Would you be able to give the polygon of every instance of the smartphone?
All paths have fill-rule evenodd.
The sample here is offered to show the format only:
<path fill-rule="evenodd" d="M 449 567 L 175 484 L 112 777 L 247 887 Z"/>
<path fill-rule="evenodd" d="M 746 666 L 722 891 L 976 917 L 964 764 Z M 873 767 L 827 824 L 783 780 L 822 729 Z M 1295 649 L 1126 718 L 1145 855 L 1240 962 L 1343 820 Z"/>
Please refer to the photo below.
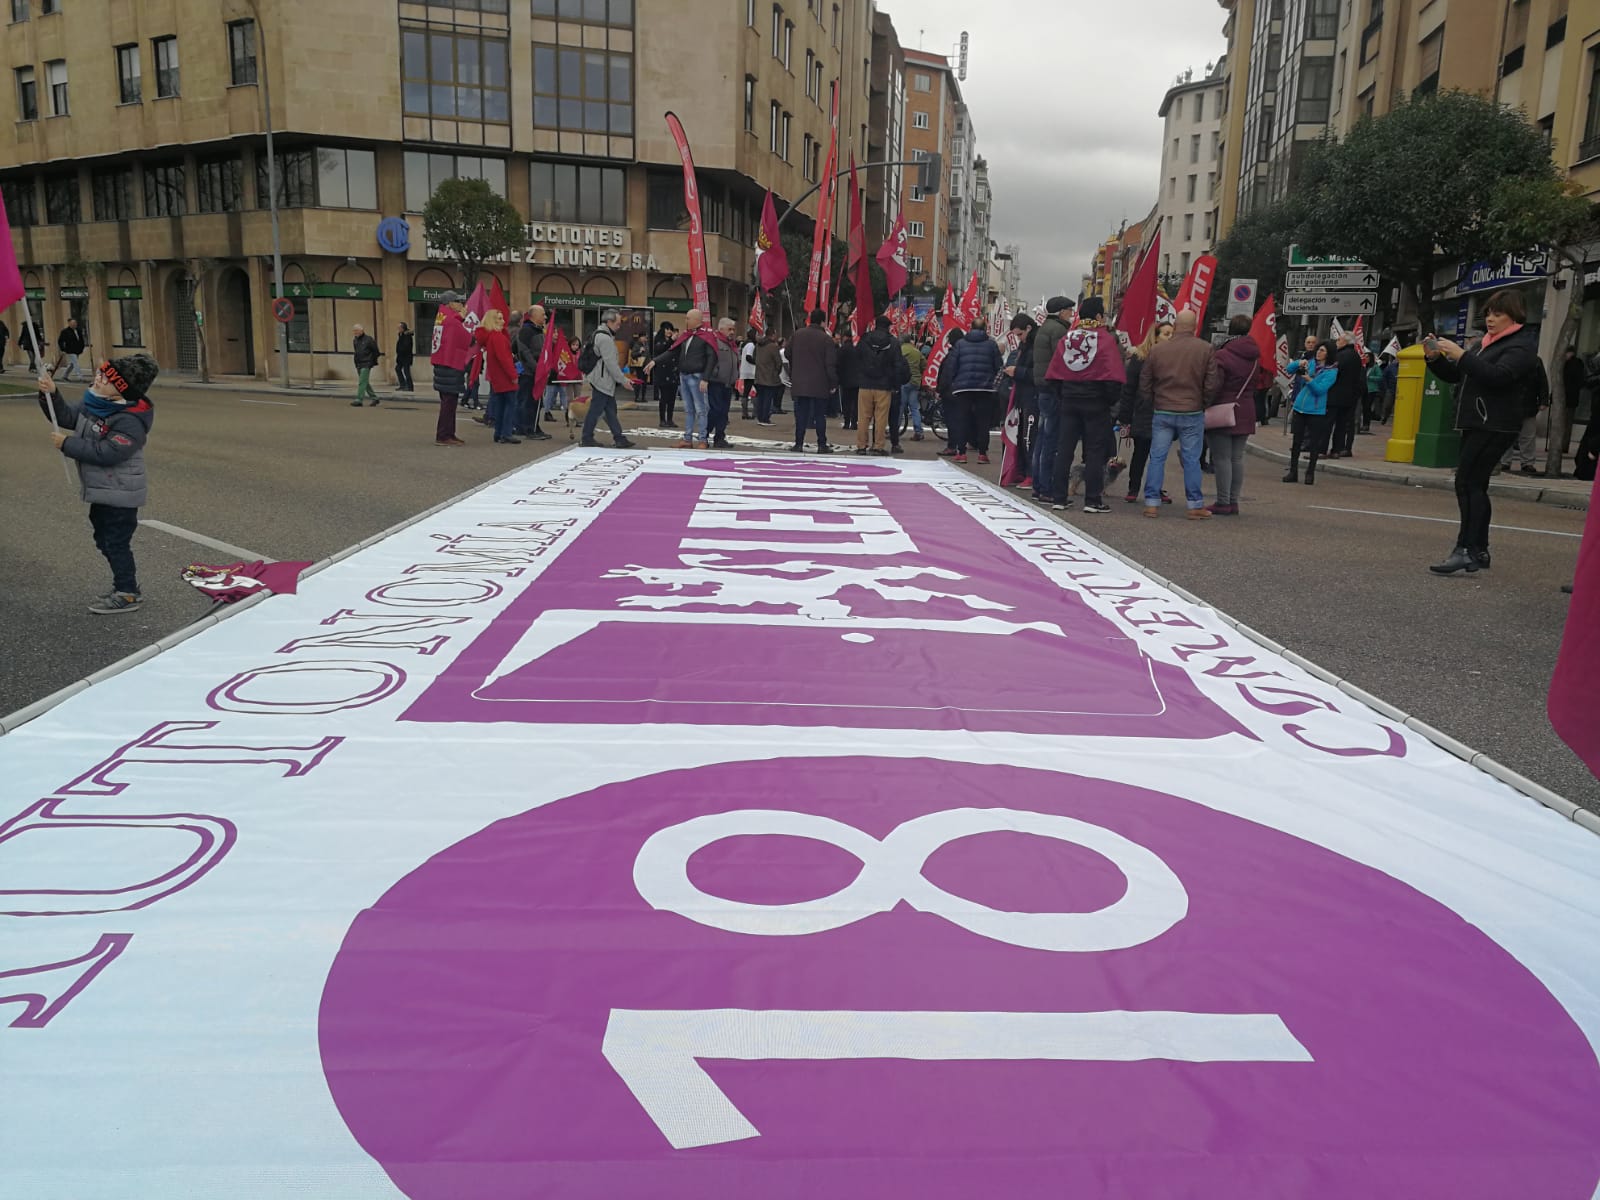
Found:
<path fill-rule="evenodd" d="M 1435 353 L 1438 349 L 1438 340 L 1432 335 L 1428 335 L 1424 340 L 1423 344 L 1426 353 Z"/>

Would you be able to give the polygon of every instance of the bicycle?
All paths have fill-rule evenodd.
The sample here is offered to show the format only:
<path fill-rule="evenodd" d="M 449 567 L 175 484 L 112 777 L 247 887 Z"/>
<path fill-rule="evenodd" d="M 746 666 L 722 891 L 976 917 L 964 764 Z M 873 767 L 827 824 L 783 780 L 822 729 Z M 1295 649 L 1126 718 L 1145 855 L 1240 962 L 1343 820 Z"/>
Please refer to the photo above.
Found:
<path fill-rule="evenodd" d="M 936 392 L 920 389 L 918 395 L 923 428 L 937 439 L 940 435 L 938 427 L 943 426 L 948 429 L 940 398 Z M 896 438 L 902 437 L 912 425 L 910 409 L 908 405 L 901 405 Z"/>

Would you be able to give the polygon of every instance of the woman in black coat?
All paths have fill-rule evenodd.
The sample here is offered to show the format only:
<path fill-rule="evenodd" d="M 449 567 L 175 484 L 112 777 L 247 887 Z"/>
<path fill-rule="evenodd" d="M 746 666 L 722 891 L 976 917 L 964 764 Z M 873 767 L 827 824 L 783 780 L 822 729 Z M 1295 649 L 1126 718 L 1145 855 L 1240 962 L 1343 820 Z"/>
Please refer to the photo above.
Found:
<path fill-rule="evenodd" d="M 1436 574 L 1472 573 L 1490 567 L 1488 540 L 1492 514 L 1488 488 L 1493 469 L 1518 436 L 1530 390 L 1541 385 L 1537 334 L 1524 325 L 1525 311 L 1522 299 L 1514 290 L 1502 290 L 1491 296 L 1486 306 L 1487 335 L 1473 349 L 1466 349 L 1445 338 L 1430 337 L 1424 343 L 1429 368 L 1440 380 L 1457 385 L 1455 425 L 1462 437 L 1455 482 L 1461 525 L 1453 552 L 1447 559 L 1429 568 Z"/>
<path fill-rule="evenodd" d="M 407 324 L 399 323 L 394 360 L 396 375 L 396 390 L 410 392 L 415 391 L 411 371 L 414 358 L 414 335 Z"/>
<path fill-rule="evenodd" d="M 654 338 L 651 357 L 660 361 L 651 377 L 658 406 L 658 424 L 660 428 L 676 428 L 673 418 L 679 387 L 679 377 L 677 355 L 671 353 L 673 343 L 676 339 L 676 328 L 669 322 L 663 321 Z M 664 355 L 670 356 L 663 360 Z"/>

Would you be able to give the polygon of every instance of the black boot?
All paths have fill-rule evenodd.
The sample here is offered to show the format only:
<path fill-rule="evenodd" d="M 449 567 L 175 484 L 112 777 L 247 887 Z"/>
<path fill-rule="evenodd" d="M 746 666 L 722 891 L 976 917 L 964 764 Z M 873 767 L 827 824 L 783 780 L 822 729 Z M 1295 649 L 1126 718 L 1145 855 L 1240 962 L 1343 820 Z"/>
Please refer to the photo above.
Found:
<path fill-rule="evenodd" d="M 1315 477 L 1315 472 L 1318 461 L 1318 457 L 1315 453 L 1309 457 L 1307 469 L 1304 481 L 1306 485 L 1314 485 Z"/>
<path fill-rule="evenodd" d="M 1491 557 L 1488 549 L 1486 548 L 1475 549 L 1470 552 L 1478 570 L 1486 570 L 1490 569 L 1491 563 Z"/>
<path fill-rule="evenodd" d="M 1480 568 L 1471 553 L 1464 547 L 1456 546 L 1448 558 L 1441 563 L 1430 565 L 1429 570 L 1437 575 L 1451 575 L 1461 571 L 1474 573 Z"/>
<path fill-rule="evenodd" d="M 1299 482 L 1299 459 L 1298 455 L 1293 455 L 1290 460 L 1289 470 L 1282 479 L 1282 482 L 1291 484 Z"/>

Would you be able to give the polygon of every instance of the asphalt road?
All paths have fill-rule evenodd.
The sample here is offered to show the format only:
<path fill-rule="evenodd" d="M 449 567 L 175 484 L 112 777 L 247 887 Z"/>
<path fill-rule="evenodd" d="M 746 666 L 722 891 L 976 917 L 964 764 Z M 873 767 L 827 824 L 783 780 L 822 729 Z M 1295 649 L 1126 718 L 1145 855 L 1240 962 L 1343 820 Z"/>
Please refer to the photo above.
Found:
<path fill-rule="evenodd" d="M 1255 457 L 1247 459 L 1242 517 L 1190 524 L 1176 504 L 1153 522 L 1116 496 L 1110 516 L 1065 515 L 1109 544 L 1323 666 L 1572 799 L 1600 812 L 1600 786 L 1549 728 L 1543 700 L 1563 627 L 1567 600 L 1558 587 L 1569 579 L 1585 514 L 1524 502 L 1496 500 L 1493 570 L 1472 577 L 1436 578 L 1424 569 L 1451 549 L 1455 506 L 1450 493 L 1323 476 L 1314 487 L 1280 484 L 1281 468 Z M 148 458 L 153 492 L 143 517 L 272 559 L 319 559 L 569 441 L 559 424 L 555 441 L 496 447 L 485 430 L 463 422 L 467 447 L 445 450 L 432 445 L 434 404 L 390 401 L 360 411 L 329 395 L 291 397 L 191 387 L 157 388 L 157 417 Z M 143 528 L 134 543 L 147 605 L 126 617 L 92 617 L 84 606 L 109 584 L 74 485 L 68 486 L 32 398 L 0 396 L 0 488 L 6 519 L 0 523 L 0 714 L 18 709 L 176 630 L 207 612 L 208 602 L 179 578 L 183 565 L 233 557 L 164 530 Z M 930 457 L 939 446 L 931 439 L 906 445 L 914 457 Z M 653 411 L 622 414 L 629 429 L 653 423 Z M 735 420 L 734 434 L 787 436 Z M 1175 455 L 1167 488 L 1182 496 Z M 1358 453 L 1378 454 L 1376 439 L 1359 439 Z M 997 477 L 998 435 L 994 466 L 966 468 Z"/>

